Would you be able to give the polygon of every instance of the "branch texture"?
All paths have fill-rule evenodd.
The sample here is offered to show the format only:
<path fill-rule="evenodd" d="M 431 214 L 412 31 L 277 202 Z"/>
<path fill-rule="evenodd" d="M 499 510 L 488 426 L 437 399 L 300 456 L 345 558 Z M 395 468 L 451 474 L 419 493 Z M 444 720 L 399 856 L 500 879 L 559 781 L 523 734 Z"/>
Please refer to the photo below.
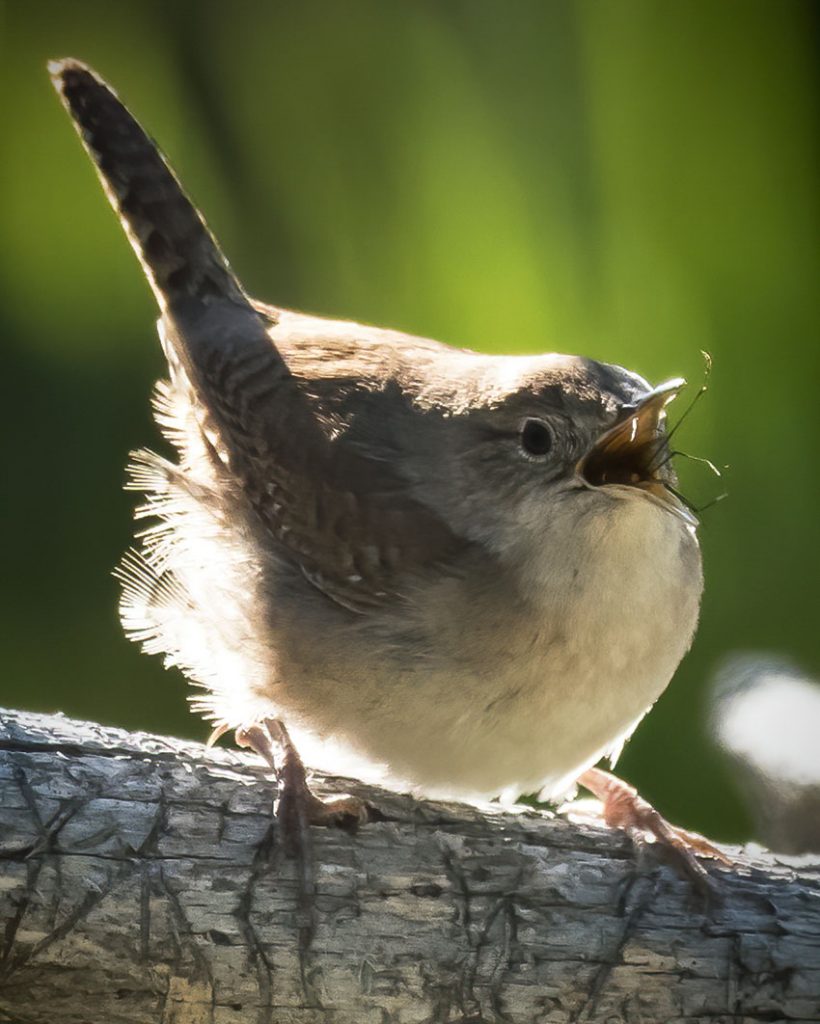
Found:
<path fill-rule="evenodd" d="M 568 1022 L 700 1022 L 817 1021 L 820 1017 L 820 860 L 775 858 L 764 852 L 733 851 L 737 868 L 711 870 L 720 899 L 699 906 L 688 883 L 619 833 L 530 811 L 499 813 L 461 805 L 432 803 L 334 778 L 317 779 L 322 794 L 352 792 L 374 802 L 391 820 L 366 826 L 357 834 L 314 828 L 315 862 L 312 878 L 302 878 L 295 862 L 284 857 L 271 813 L 275 787 L 251 755 L 50 716 L 0 711 L 0 1019 L 15 1024 L 444 1024 L 564 1024 Z"/>

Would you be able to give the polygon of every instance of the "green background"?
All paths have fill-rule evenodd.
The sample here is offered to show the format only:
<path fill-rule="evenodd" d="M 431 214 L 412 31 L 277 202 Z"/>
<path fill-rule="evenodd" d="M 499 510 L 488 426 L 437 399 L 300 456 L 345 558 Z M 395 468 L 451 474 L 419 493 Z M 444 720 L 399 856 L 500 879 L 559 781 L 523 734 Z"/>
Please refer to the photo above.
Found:
<path fill-rule="evenodd" d="M 208 728 L 187 713 L 185 683 L 124 641 L 116 617 L 117 586 L 109 574 L 130 539 L 132 498 L 120 491 L 128 449 L 157 441 L 147 410 L 151 382 L 163 372 L 150 294 L 44 72 L 46 58 L 72 55 L 90 62 L 115 85 L 170 157 L 251 292 L 273 303 L 395 327 L 492 352 L 569 351 L 621 363 L 657 381 L 680 374 L 700 380 L 703 348 L 715 357 L 711 386 L 680 433 L 683 448 L 731 467 L 720 482 L 694 464 L 683 468 L 687 490 L 702 503 L 727 488 L 729 498 L 704 512 L 702 534 L 707 583 L 699 635 L 674 682 L 628 746 L 619 768 L 671 817 L 724 839 L 746 836 L 749 825 L 707 733 L 705 699 L 714 665 L 726 652 L 749 647 L 780 651 L 820 673 L 818 237 L 815 43 L 818 11 L 812 4 L 717 0 L 678 2 L 390 2 L 258 3 L 4 3 L 1 8 L 0 329 L 3 347 L 3 431 L 2 704 L 85 716 L 119 725 L 204 737 Z"/>

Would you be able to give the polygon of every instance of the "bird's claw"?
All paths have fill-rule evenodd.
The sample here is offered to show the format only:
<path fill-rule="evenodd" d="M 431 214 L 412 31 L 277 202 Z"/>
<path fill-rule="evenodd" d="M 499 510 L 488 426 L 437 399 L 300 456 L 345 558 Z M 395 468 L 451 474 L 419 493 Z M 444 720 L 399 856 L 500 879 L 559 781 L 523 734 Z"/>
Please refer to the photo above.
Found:
<path fill-rule="evenodd" d="M 708 888 L 708 873 L 696 857 L 707 857 L 728 866 L 732 864 L 731 859 L 703 836 L 671 824 L 647 801 L 642 798 L 632 786 L 613 775 L 593 767 L 578 778 L 578 783 L 591 792 L 603 803 L 603 820 L 611 827 L 624 829 L 631 835 L 650 836 L 670 854 L 679 872 L 690 879 L 701 889 Z"/>

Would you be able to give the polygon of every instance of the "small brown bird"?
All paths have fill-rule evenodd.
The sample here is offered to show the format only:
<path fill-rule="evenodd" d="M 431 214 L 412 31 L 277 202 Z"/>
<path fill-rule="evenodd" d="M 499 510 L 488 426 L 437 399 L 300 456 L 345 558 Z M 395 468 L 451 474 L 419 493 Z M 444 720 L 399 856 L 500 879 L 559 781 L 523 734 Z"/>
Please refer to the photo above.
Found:
<path fill-rule="evenodd" d="M 602 798 L 611 823 L 645 826 L 681 849 L 688 843 L 624 784 L 591 766 L 616 753 L 672 677 L 694 634 L 703 583 L 695 520 L 676 496 L 664 426 L 665 408 L 684 382 L 677 380 L 655 389 L 626 369 L 574 356 L 492 357 L 387 330 L 307 316 L 251 301 L 153 143 L 103 80 L 77 60 L 49 65 L 55 83 L 139 258 L 160 307 L 159 331 L 171 374 L 155 397 L 156 421 L 179 455 L 175 463 L 146 450 L 133 456 L 130 486 L 147 496 L 137 515 L 149 523 L 121 566 L 125 631 L 205 690 L 193 707 L 272 758 L 273 744 L 285 747 L 285 802 L 316 823 L 365 812 L 354 800 L 326 806 L 308 792 L 296 747 L 338 769 L 342 755 L 426 793 L 468 798 L 536 792 L 557 797 L 578 779 Z"/>

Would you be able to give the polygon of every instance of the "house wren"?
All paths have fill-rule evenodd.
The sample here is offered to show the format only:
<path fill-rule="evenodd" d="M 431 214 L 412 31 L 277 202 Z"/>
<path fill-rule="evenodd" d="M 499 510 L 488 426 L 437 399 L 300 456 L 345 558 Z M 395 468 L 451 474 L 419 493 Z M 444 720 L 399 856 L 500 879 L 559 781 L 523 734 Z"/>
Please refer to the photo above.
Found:
<path fill-rule="evenodd" d="M 127 633 L 203 689 L 193 706 L 224 730 L 275 720 L 318 765 L 345 755 L 427 793 L 469 798 L 532 792 L 558 796 L 603 756 L 617 751 L 668 683 L 692 639 L 703 586 L 695 519 L 676 497 L 665 430 L 665 408 L 684 382 L 677 380 L 655 389 L 626 369 L 571 355 L 489 356 L 388 330 L 313 317 L 250 300 L 159 152 L 107 85 L 82 63 L 68 60 L 51 64 L 52 75 L 161 307 L 159 331 L 171 375 L 156 391 L 156 420 L 178 454 L 175 462 L 143 450 L 132 457 L 131 486 L 147 496 L 138 516 L 151 522 L 123 563 L 122 619 Z"/>

